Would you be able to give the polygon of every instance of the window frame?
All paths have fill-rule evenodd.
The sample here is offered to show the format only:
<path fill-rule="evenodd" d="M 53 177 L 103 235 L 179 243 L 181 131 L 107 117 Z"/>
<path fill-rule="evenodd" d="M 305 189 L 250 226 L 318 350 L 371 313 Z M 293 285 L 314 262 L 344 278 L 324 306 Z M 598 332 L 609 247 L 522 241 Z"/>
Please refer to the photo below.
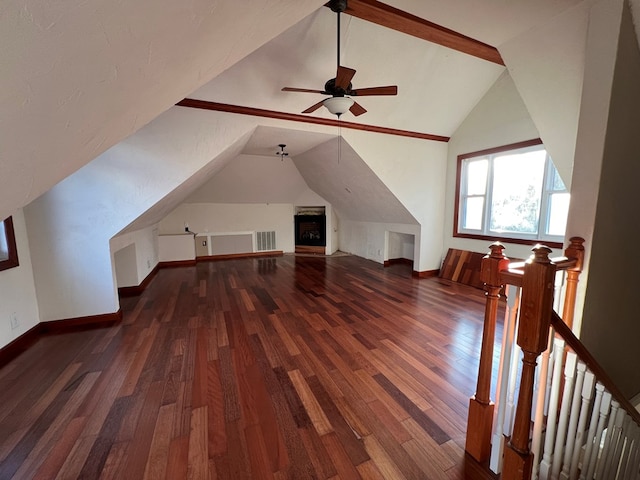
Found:
<path fill-rule="evenodd" d="M 10 216 L 2 222 L 1 222 L 5 227 L 0 231 L 1 236 L 3 229 L 6 237 L 8 252 L 8 258 L 4 260 L 0 260 L 0 271 L 6 270 L 12 268 L 19 266 L 18 254 L 12 217 Z"/>
<path fill-rule="evenodd" d="M 551 248 L 562 248 L 564 242 L 551 239 L 543 233 L 538 233 L 536 239 L 524 238 L 511 232 L 493 235 L 487 234 L 487 230 L 483 224 L 483 233 L 472 233 L 460 230 L 460 216 L 462 184 L 462 169 L 464 160 L 476 157 L 486 156 L 507 151 L 522 149 L 543 144 L 540 138 L 529 140 L 483 150 L 458 155 L 457 160 L 453 233 L 453 237 L 493 241 L 501 241 L 509 243 L 528 245 L 544 244 Z M 547 197 L 554 192 L 549 190 L 549 167 L 545 166 L 541 197 Z M 539 220 L 548 215 L 548 206 L 545 200 L 541 202 Z M 492 188 L 491 183 L 492 163 L 487 171 L 488 179 L 488 188 Z M 485 211 L 488 207 L 486 200 L 483 209 L 483 223 L 487 223 L 488 217 Z M 544 228 L 545 225 L 539 222 L 539 227 Z M 488 193 L 485 192 L 485 199 Z"/>

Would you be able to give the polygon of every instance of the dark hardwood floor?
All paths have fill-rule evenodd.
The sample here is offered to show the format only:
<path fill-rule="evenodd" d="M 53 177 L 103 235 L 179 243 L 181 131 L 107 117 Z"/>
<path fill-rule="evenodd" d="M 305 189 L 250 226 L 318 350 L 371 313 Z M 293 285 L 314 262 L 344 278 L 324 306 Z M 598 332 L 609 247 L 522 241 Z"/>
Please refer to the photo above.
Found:
<path fill-rule="evenodd" d="M 411 279 L 410 267 L 400 264 L 387 268 L 351 255 L 334 258 L 286 256 L 201 263 L 191 267 L 162 269 L 140 297 L 122 298 L 123 322 L 117 326 L 41 337 L 32 347 L 0 370 L 0 478 L 121 479 L 446 479 L 483 478 L 482 470 L 464 454 L 468 400 L 475 388 L 484 303 L 483 291 L 436 279 Z"/>

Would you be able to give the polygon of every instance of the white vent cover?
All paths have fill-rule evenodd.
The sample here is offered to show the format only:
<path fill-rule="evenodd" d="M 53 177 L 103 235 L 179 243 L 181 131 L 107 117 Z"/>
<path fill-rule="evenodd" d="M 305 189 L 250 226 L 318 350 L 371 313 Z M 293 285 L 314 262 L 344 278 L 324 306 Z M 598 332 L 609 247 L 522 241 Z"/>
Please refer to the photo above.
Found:
<path fill-rule="evenodd" d="M 262 232 L 256 232 L 256 251 L 268 251 L 276 249 L 276 242 L 275 231 L 264 231 Z"/>

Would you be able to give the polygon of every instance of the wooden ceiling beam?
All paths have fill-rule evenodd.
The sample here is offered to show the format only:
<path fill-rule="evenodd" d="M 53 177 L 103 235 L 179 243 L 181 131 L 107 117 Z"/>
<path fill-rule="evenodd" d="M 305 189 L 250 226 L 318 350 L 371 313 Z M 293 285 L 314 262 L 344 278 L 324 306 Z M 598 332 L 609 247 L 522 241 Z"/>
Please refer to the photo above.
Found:
<path fill-rule="evenodd" d="M 349 0 L 345 13 L 361 19 L 446 47 L 504 66 L 504 62 L 498 50 L 494 47 L 406 12 L 375 0 Z"/>
<path fill-rule="evenodd" d="M 233 105 L 188 98 L 186 98 L 175 105 L 179 106 L 254 116 L 330 126 L 339 126 L 342 128 L 353 129 L 378 133 L 429 140 L 441 142 L 448 142 L 450 137 L 438 135 L 377 126 L 336 120 L 310 116 L 242 106 Z"/>

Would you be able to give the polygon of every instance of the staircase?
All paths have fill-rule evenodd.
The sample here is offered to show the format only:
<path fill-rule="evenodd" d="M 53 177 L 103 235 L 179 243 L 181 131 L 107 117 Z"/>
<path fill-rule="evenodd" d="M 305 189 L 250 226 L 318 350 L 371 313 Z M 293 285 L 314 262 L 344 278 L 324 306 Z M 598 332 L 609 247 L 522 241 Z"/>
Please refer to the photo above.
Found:
<path fill-rule="evenodd" d="M 511 262 L 504 254 L 504 246 L 495 242 L 482 262 L 481 275 L 486 291 L 485 322 L 476 393 L 470 400 L 466 450 L 476 461 L 489 463 L 490 470 L 508 480 L 535 479 L 549 480 L 590 479 L 640 479 L 640 415 L 620 391 L 572 331 L 577 286 L 584 258 L 583 238 L 573 237 L 563 257 L 549 259 L 551 250 L 543 246 L 534 247 L 531 258 L 525 262 Z M 495 403 L 490 399 L 495 329 L 501 292 L 506 292 L 505 324 L 499 363 Z M 555 312 L 562 307 L 562 318 Z"/>

